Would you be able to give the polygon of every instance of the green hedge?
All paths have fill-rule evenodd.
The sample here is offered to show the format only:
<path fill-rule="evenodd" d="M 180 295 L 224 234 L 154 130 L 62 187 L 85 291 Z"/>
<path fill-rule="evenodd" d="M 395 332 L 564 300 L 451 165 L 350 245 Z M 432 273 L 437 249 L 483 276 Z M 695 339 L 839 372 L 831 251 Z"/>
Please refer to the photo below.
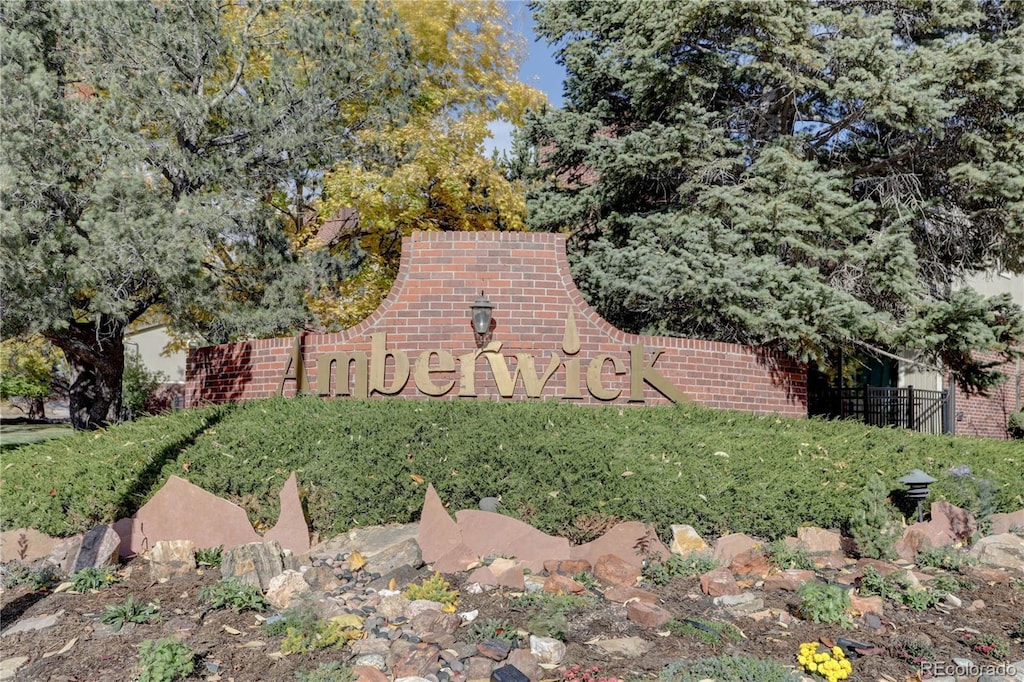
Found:
<path fill-rule="evenodd" d="M 30 526 L 63 536 L 134 512 L 174 473 L 244 506 L 257 528 L 274 525 L 278 509 L 278 489 L 292 470 L 298 474 L 313 528 L 324 538 L 354 526 L 417 520 L 427 481 L 453 509 L 475 508 L 480 497 L 501 495 L 502 509 L 546 531 L 583 539 L 606 516 L 653 522 L 665 538 L 672 523 L 688 523 L 707 536 L 742 531 L 771 540 L 792 533 L 798 525 L 843 526 L 867 477 L 876 472 L 897 491 L 899 477 L 917 467 L 940 479 L 932 493 L 969 508 L 977 505 L 975 479 L 991 481 L 997 510 L 1010 511 L 1024 506 L 1024 454 L 1018 442 L 930 436 L 851 423 L 764 417 L 692 407 L 585 407 L 553 402 L 514 403 L 297 398 L 272 400 L 182 412 L 5 452 L 3 461 L 0 527 Z M 966 465 L 976 479 L 952 474 L 949 469 Z"/>

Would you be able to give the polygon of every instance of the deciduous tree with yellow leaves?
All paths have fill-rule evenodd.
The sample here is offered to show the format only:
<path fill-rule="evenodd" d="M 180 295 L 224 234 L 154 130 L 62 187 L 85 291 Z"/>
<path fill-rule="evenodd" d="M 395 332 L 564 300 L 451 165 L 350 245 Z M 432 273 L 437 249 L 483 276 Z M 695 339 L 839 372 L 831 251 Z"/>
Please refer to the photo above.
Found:
<path fill-rule="evenodd" d="M 525 228 L 525 193 L 517 181 L 507 178 L 497 161 L 484 151 L 490 123 L 501 120 L 519 124 L 526 110 L 544 105 L 544 94 L 518 81 L 517 74 L 522 46 L 511 33 L 505 7 L 497 0 L 391 0 L 383 5 L 392 7 L 410 38 L 420 89 L 409 118 L 400 125 L 363 130 L 360 135 L 363 154 L 336 165 L 328 174 L 319 215 L 330 218 L 346 207 L 358 210 L 359 221 L 331 236 L 327 245 L 311 240 L 312 248 L 360 249 L 367 253 L 359 273 L 340 288 L 323 288 L 312 305 L 322 325 L 348 327 L 373 311 L 389 288 L 397 268 L 402 237 L 416 230 L 520 230 Z M 317 228 L 313 224 L 298 238 L 310 240 Z"/>

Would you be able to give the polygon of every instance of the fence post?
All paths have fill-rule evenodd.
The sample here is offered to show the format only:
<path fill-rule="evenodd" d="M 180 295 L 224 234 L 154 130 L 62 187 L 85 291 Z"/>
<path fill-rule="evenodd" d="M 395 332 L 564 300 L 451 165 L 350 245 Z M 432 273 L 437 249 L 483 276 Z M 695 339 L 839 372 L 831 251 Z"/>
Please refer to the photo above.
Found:
<path fill-rule="evenodd" d="M 870 411 L 870 388 L 866 383 L 863 387 L 862 419 L 865 424 L 871 424 Z"/>
<path fill-rule="evenodd" d="M 917 428 L 915 422 L 915 403 L 914 388 L 911 384 L 908 388 L 907 423 L 907 428 L 917 431 Z"/>
<path fill-rule="evenodd" d="M 950 402 L 950 391 L 947 389 L 943 389 L 941 393 L 942 407 L 942 434 L 950 434 L 952 431 L 952 421 L 951 423 L 952 412 Z"/>

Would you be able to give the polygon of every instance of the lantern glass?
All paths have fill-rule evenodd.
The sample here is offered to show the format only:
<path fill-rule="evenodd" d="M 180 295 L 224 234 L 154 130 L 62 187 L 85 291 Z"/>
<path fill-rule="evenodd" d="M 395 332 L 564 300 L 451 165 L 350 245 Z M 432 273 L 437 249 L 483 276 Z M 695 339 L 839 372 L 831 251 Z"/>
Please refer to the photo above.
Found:
<path fill-rule="evenodd" d="M 482 290 L 480 296 L 471 306 L 472 314 L 472 321 L 475 333 L 478 335 L 485 335 L 490 329 L 493 305 L 486 297 Z"/>

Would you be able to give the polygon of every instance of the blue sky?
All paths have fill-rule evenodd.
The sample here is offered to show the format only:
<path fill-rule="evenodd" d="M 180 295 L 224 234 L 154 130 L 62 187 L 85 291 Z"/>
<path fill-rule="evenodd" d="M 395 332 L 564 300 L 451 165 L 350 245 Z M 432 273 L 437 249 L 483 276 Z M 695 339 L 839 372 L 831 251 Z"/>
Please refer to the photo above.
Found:
<path fill-rule="evenodd" d="M 562 86 L 565 76 L 564 68 L 554 61 L 554 47 L 549 47 L 545 41 L 538 41 L 534 34 L 532 17 L 526 0 L 505 0 L 506 6 L 513 32 L 522 36 L 525 56 L 518 75 L 522 82 L 541 90 L 546 94 L 551 105 L 559 108 L 562 104 Z M 499 122 L 490 125 L 491 137 L 487 142 L 487 155 L 493 150 L 508 151 L 511 147 L 512 125 L 507 123 Z"/>

